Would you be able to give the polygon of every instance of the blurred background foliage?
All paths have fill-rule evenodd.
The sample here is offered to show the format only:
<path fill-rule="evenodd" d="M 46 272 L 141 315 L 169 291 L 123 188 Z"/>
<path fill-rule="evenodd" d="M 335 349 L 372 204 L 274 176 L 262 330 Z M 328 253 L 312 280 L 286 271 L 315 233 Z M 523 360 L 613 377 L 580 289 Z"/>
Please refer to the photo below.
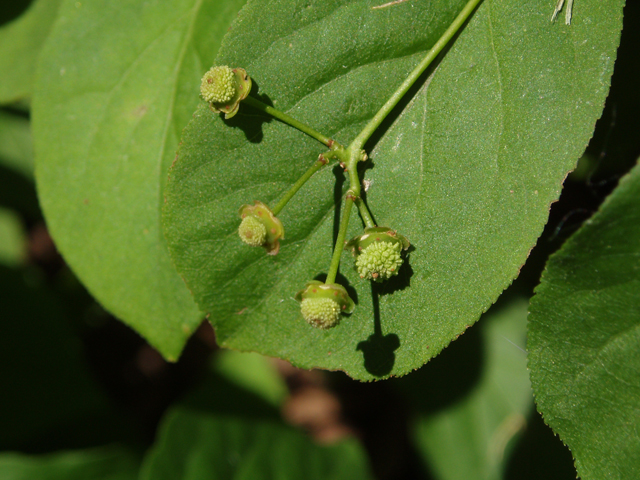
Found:
<path fill-rule="evenodd" d="M 640 155 L 640 57 L 640 3 L 629 1 L 625 9 L 624 29 L 608 100 L 591 142 L 576 170 L 567 178 L 561 198 L 553 205 L 547 227 L 517 280 L 485 317 L 429 364 L 403 378 L 370 384 L 355 382 L 339 372 L 303 371 L 258 355 L 219 351 L 211 328 L 205 323 L 189 342 L 179 362 L 170 365 L 131 330 L 109 315 L 90 297 L 57 254 L 39 210 L 33 180 L 33 152 L 29 128 L 29 81 L 21 98 L 1 98 L 0 119 L 0 381 L 0 479 L 232 478 L 358 478 L 399 479 L 573 479 L 576 475 L 571 455 L 535 411 L 526 368 L 525 337 L 528 301 L 547 259 L 593 212 Z M 0 11 L 0 36 L 27 13 L 30 2 L 12 1 Z"/>

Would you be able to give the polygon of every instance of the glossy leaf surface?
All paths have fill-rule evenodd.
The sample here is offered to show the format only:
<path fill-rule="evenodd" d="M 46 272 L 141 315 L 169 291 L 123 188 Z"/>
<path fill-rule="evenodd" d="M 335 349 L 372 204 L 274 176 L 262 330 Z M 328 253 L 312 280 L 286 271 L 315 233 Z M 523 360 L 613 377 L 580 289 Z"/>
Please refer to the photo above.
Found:
<path fill-rule="evenodd" d="M 547 220 L 549 204 L 558 197 L 563 179 L 585 148 L 606 97 L 621 26 L 622 0 L 584 1 L 571 26 L 549 23 L 549 12 L 536 2 L 486 0 L 428 78 L 395 111 L 392 125 L 387 124 L 368 145 L 373 167 L 364 175 L 372 182 L 366 198 L 379 225 L 395 228 L 415 247 L 399 276 L 380 288 L 359 279 L 346 252 L 338 280 L 348 286 L 357 304 L 354 313 L 333 330 L 315 331 L 304 322 L 292 297 L 306 282 L 327 272 L 337 227 L 334 207 L 344 188 L 340 169 L 320 171 L 279 215 L 287 231 L 278 256 L 272 257 L 242 245 L 236 236 L 238 207 L 257 200 L 273 205 L 324 149 L 316 142 L 277 121 L 269 121 L 247 106 L 227 123 L 201 103 L 183 136 L 183 145 L 170 177 L 164 223 L 173 259 L 203 311 L 209 312 L 221 345 L 286 358 L 298 366 L 345 370 L 352 378 L 369 379 L 405 374 L 425 363 L 481 316 L 515 277 Z M 331 1 L 303 4 L 287 0 L 250 0 L 223 44 L 218 62 L 244 67 L 255 81 L 254 94 L 347 145 L 442 33 L 465 2 L 403 2 L 376 9 L 371 1 Z M 348 238 L 362 232 L 359 219 L 352 220 Z"/>
<path fill-rule="evenodd" d="M 584 480 L 593 480 L 606 478 L 635 479 L 640 471 L 640 441 L 637 433 L 640 423 L 640 301 L 640 167 L 636 166 L 620 183 L 596 214 L 550 258 L 531 306 L 528 347 L 531 378 L 538 406 L 546 421 L 569 447 L 574 455 L 578 475 Z"/>
<path fill-rule="evenodd" d="M 198 102 L 191 92 L 198 87 L 200 75 L 211 65 L 223 34 L 243 2 L 239 0 L 214 1 L 184 0 L 143 2 L 132 0 L 116 3 L 103 0 L 88 2 L 65 1 L 61 8 L 60 18 L 44 48 L 39 69 L 33 108 L 34 135 L 37 157 L 37 183 L 40 199 L 50 231 L 61 253 L 88 289 L 106 308 L 140 333 L 168 359 L 175 361 L 189 335 L 203 318 L 170 261 L 160 227 L 160 215 L 167 169 L 174 157 L 181 131 Z"/>

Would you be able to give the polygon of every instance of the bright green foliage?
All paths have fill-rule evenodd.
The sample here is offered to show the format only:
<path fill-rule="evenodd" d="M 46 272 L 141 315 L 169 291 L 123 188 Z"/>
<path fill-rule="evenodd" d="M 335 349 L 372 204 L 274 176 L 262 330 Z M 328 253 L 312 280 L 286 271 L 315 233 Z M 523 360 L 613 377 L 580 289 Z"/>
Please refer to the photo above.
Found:
<path fill-rule="evenodd" d="M 24 14 L 14 21 L 0 28 L 0 103 L 7 103 L 29 97 L 32 93 L 36 68 L 36 61 L 42 45 L 50 32 L 62 0 L 35 0 Z"/>
<path fill-rule="evenodd" d="M 164 200 L 163 190 L 169 165 L 173 161 L 181 132 L 199 101 L 198 91 L 201 77 L 210 67 L 223 35 L 244 0 L 175 0 L 159 2 L 141 2 L 137 0 L 76 2 L 71 0 L 61 6 L 60 19 L 46 43 L 40 59 L 36 93 L 33 104 L 33 121 L 39 195 L 49 228 L 59 250 L 91 293 L 110 311 L 141 334 L 168 359 L 176 359 L 186 340 L 203 318 L 169 259 L 160 225 L 160 213 Z"/>
<path fill-rule="evenodd" d="M 33 149 L 29 121 L 25 118 L 18 115 L 0 111 L 0 165 L 11 169 L 21 174 L 27 178 L 32 179 L 33 175 Z"/>
<path fill-rule="evenodd" d="M 445 352 L 450 363 L 460 370 L 442 370 L 448 364 L 439 358 L 425 367 L 425 371 L 403 379 L 401 385 L 418 413 L 412 422 L 414 438 L 425 462 L 439 480 L 501 480 L 516 439 L 527 428 L 527 416 L 534 410 L 527 369 L 525 351 L 527 303 L 523 297 L 512 297 L 500 302 L 481 318 L 481 323 L 463 337 L 451 346 L 456 352 Z M 461 398 L 441 403 L 438 409 L 438 397 L 455 395 L 462 384 L 472 384 Z M 433 392 L 434 381 L 444 381 L 449 376 L 450 391 Z M 478 376 L 472 383 L 468 377 Z"/>
<path fill-rule="evenodd" d="M 71 451 L 40 456 L 14 453 L 0 453 L 0 477 L 4 480 L 89 480 L 136 480 L 138 471 L 138 465 L 135 457 L 127 451 L 112 447 L 107 447 L 98 449 Z"/>
<path fill-rule="evenodd" d="M 0 207 L 0 265 L 11 266 L 16 266 L 23 262 L 26 258 L 26 236 L 19 217 L 12 211 Z"/>
<path fill-rule="evenodd" d="M 531 377 L 538 407 L 545 420 L 571 449 L 579 476 L 584 480 L 617 479 L 637 480 L 640 469 L 640 440 L 637 433 L 640 428 L 640 253 L 640 166 L 636 166 L 621 182 L 595 215 L 550 258 L 540 284 L 531 303 L 528 346 Z"/>
<path fill-rule="evenodd" d="M 331 479 L 340 480 L 365 480 L 371 478 L 363 451 L 356 441 L 350 439 L 328 447 L 318 446 L 304 433 L 284 424 L 279 417 L 277 410 L 260 398 L 220 378 L 212 377 L 190 399 L 175 407 L 167 414 L 161 426 L 155 446 L 147 456 L 140 476 L 140 480 L 187 480 L 244 478 L 248 479 L 317 480 Z"/>
<path fill-rule="evenodd" d="M 342 369 L 356 379 L 371 379 L 408 373 L 439 353 L 449 342 L 477 320 L 518 273 L 546 221 L 550 203 L 558 198 L 562 181 L 586 146 L 606 96 L 621 28 L 622 0 L 583 0 L 571 26 L 551 22 L 540 2 L 485 0 L 425 83 L 398 109 L 394 123 L 366 145 L 375 168 L 364 174 L 372 182 L 366 197 L 377 222 L 403 232 L 415 248 L 399 275 L 376 289 L 344 263 L 337 281 L 347 286 L 357 305 L 349 320 L 330 330 L 315 330 L 299 320 L 299 306 L 290 299 L 302 280 L 325 274 L 332 254 L 336 197 L 334 172 L 328 168 L 317 173 L 279 215 L 288 232 L 277 256 L 270 257 L 237 241 L 235 214 L 239 205 L 259 199 L 272 206 L 317 158 L 322 149 L 318 143 L 286 125 L 263 117 L 245 104 L 233 120 L 225 122 L 202 101 L 187 129 L 168 185 L 164 224 L 173 259 L 202 310 L 210 313 L 220 345 L 287 358 L 298 366 Z M 260 88 L 256 92 L 282 110 L 347 145 L 385 101 L 462 8 L 464 1 L 403 2 L 374 10 L 370 1 L 328 1 L 306 4 L 285 0 L 250 0 L 224 41 L 216 64 L 242 65 Z M 360 233 L 363 226 L 356 217 L 350 224 L 349 238 Z M 369 343 L 389 335 L 397 341 L 369 347 Z"/>

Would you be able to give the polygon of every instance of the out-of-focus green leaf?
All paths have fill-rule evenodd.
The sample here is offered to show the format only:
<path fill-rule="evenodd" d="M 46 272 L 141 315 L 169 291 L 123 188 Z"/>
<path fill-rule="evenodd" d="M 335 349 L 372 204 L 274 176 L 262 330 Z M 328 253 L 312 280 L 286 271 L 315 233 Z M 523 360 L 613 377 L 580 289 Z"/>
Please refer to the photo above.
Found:
<path fill-rule="evenodd" d="M 0 207 L 0 264 L 8 266 L 17 266 L 25 260 L 27 251 L 26 244 L 26 236 L 20 218 L 12 211 Z"/>
<path fill-rule="evenodd" d="M 14 453 L 0 453 L 0 480 L 136 480 L 139 465 L 135 456 L 125 450 L 112 447 L 106 448 L 65 452 L 46 455 L 29 455 Z"/>
<path fill-rule="evenodd" d="M 240 479 L 262 480 L 273 479 L 310 480 L 341 479 L 355 480 L 371 478 L 364 452 L 355 440 L 348 440 L 332 446 L 319 446 L 302 432 L 282 423 L 276 410 L 257 397 L 220 378 L 207 382 L 191 399 L 172 409 L 162 423 L 156 444 L 146 457 L 141 474 L 141 480 L 163 480 Z"/>
<path fill-rule="evenodd" d="M 274 406 L 279 406 L 289 392 L 283 379 L 269 359 L 256 353 L 246 353 L 230 350 L 226 350 L 217 354 L 215 359 L 214 370 L 231 382 L 257 395 Z"/>
<path fill-rule="evenodd" d="M 20 173 L 30 180 L 33 176 L 33 148 L 29 122 L 26 118 L 0 110 L 0 164 Z"/>
<path fill-rule="evenodd" d="M 347 186 L 333 184 L 342 171 L 327 169 L 317 174 L 279 215 L 287 234 L 276 257 L 243 245 L 237 237 L 239 206 L 258 200 L 273 205 L 317 158 L 324 148 L 303 134 L 279 122 L 269 121 L 244 104 L 234 118 L 226 122 L 202 103 L 184 133 L 182 146 L 169 178 L 164 223 L 172 257 L 202 310 L 210 313 L 220 345 L 285 358 L 299 366 L 344 370 L 352 377 L 367 380 L 405 374 L 427 362 L 480 317 L 515 278 L 547 220 L 549 204 L 558 198 L 563 180 L 585 148 L 606 97 L 621 28 L 623 0 L 582 0 L 571 26 L 549 22 L 549 9 L 540 3 L 517 0 L 485 0 L 427 80 L 396 111 L 395 122 L 367 145 L 374 165 L 365 175 L 370 182 L 366 198 L 378 223 L 406 235 L 415 249 L 397 278 L 374 289 L 356 274 L 351 257 L 345 253 L 339 281 L 348 286 L 358 306 L 337 328 L 322 332 L 306 325 L 293 296 L 309 281 L 328 271 L 336 228 L 335 202 Z M 256 82 L 253 93 L 347 145 L 430 48 L 466 2 L 462 1 L 394 2 L 378 9 L 384 2 L 336 0 L 306 3 L 289 0 L 250 0 L 223 43 L 217 63 L 244 67 Z M 357 218 L 351 222 L 349 236 L 361 233 L 362 224 Z"/>
<path fill-rule="evenodd" d="M 482 318 L 479 335 L 473 331 L 468 333 L 452 346 L 460 358 L 455 363 L 450 361 L 455 352 L 437 359 L 423 368 L 420 372 L 400 381 L 416 411 L 412 420 L 414 438 L 427 466 L 439 480 L 498 480 L 502 478 L 513 444 L 512 440 L 526 427 L 526 417 L 532 409 L 533 401 L 527 372 L 525 351 L 527 300 L 521 297 L 512 297 L 508 302 L 497 305 Z M 460 384 L 465 384 L 466 390 L 443 402 L 437 400 L 460 389 Z M 477 334 L 479 339 L 465 337 Z"/>
<path fill-rule="evenodd" d="M 0 28 L 0 103 L 8 103 L 30 96 L 32 92 L 36 68 L 36 61 L 44 42 L 48 35 L 57 16 L 58 8 L 63 0 L 34 0 L 32 4 L 24 14 L 12 22 Z"/>
<path fill-rule="evenodd" d="M 640 166 L 636 166 L 607 199 L 597 213 L 550 258 L 531 306 L 528 340 L 529 366 L 537 404 L 545 420 L 571 449 L 579 476 L 584 480 L 619 479 L 637 480 L 640 469 L 640 299 Z"/>
<path fill-rule="evenodd" d="M 141 2 L 137 0 L 77 2 L 70 0 L 61 5 L 60 18 L 44 48 L 40 63 L 33 104 L 33 128 L 37 159 L 37 185 L 42 206 L 51 233 L 60 251 L 83 283 L 102 305 L 140 333 L 170 361 L 177 358 L 187 339 L 202 318 L 189 292 L 171 264 L 160 227 L 160 212 L 164 199 L 163 190 L 168 167 L 174 158 L 181 131 L 195 108 L 200 75 L 211 65 L 223 34 L 244 0 L 180 0 Z"/>

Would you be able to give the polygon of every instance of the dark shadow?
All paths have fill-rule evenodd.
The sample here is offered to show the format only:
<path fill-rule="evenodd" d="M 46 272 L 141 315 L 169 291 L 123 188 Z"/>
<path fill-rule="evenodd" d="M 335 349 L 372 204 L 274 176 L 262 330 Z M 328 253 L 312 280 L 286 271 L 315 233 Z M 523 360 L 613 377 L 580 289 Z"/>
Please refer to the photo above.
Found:
<path fill-rule="evenodd" d="M 343 194 L 343 188 L 346 178 L 344 174 L 344 171 L 340 165 L 335 165 L 332 171 L 335 177 L 334 189 L 333 193 L 334 197 L 334 205 L 333 238 L 333 244 L 335 245 L 338 236 L 340 224 L 341 213 Z"/>
<path fill-rule="evenodd" d="M 430 414 L 449 407 L 456 402 L 465 398 L 478 382 L 484 367 L 484 352 L 481 331 L 485 323 L 481 322 L 473 328 L 468 329 L 464 334 L 450 344 L 436 357 L 417 371 L 401 379 L 393 381 L 398 389 L 404 392 L 405 396 L 415 411 L 425 414 Z"/>
<path fill-rule="evenodd" d="M 245 103 L 241 102 L 239 111 L 235 116 L 229 119 L 225 118 L 224 114 L 219 114 L 226 125 L 233 128 L 237 128 L 243 131 L 247 140 L 252 143 L 260 143 L 263 138 L 263 124 L 274 121 L 273 117 L 250 106 Z M 250 96 L 273 108 L 273 103 L 268 95 L 258 93 L 259 89 L 258 83 L 252 77 L 252 87 Z"/>
<path fill-rule="evenodd" d="M 15 20 L 26 12 L 33 2 L 33 0 L 11 0 L 13 1 L 3 2 L 3 6 L 0 10 L 0 26 Z"/>
<path fill-rule="evenodd" d="M 372 283 L 371 287 L 374 318 L 374 333 L 368 337 L 367 341 L 360 341 L 355 349 L 363 352 L 364 362 L 365 369 L 374 376 L 381 377 L 389 374 L 394 366 L 395 360 L 395 351 L 399 348 L 400 344 L 399 337 L 394 333 L 383 335 L 381 327 L 379 301 L 379 293 L 377 290 L 376 285 Z"/>
<path fill-rule="evenodd" d="M 572 480 L 576 478 L 576 473 L 570 451 L 545 423 L 539 413 L 534 410 L 530 413 L 525 432 L 517 442 L 506 466 L 504 480 L 532 480 L 536 479 L 555 480 Z"/>

